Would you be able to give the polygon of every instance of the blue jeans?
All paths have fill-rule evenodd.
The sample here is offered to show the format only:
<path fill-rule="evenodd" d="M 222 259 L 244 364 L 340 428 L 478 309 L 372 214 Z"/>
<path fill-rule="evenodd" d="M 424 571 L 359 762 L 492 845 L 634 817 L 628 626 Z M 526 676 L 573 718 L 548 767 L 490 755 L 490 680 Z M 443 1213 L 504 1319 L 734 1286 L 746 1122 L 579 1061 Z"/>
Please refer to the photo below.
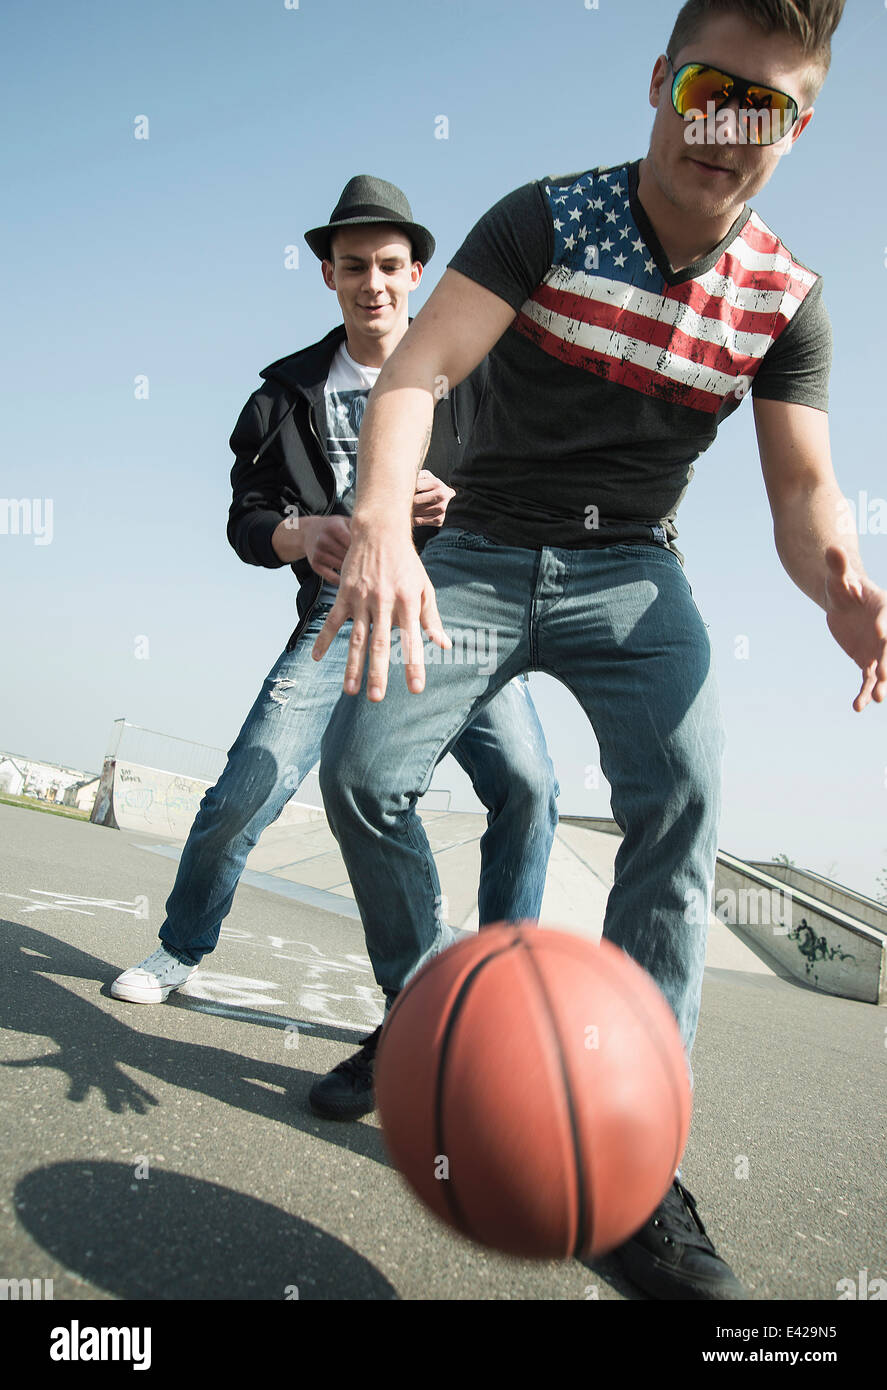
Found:
<path fill-rule="evenodd" d="M 293 650 L 283 653 L 269 674 L 232 748 L 219 781 L 205 793 L 183 851 L 159 939 L 174 953 L 195 963 L 215 948 L 248 855 L 264 829 L 275 821 L 319 757 L 323 732 L 342 689 L 351 623 L 346 623 L 319 664 L 310 652 L 331 605 L 317 605 Z M 538 918 L 550 850 L 557 822 L 557 784 L 539 720 L 523 680 L 506 684 L 464 732 L 452 750 L 488 811 L 486 830 L 480 841 L 481 869 L 478 903 L 481 922 Z"/>
<path fill-rule="evenodd" d="M 689 1057 L 697 1022 L 718 835 L 723 735 L 708 635 L 678 558 L 656 543 L 623 543 L 595 549 L 514 548 L 463 530 L 445 529 L 429 541 L 422 555 L 446 630 L 456 641 L 451 655 L 426 643 L 426 687 L 421 694 L 408 693 L 400 664 L 393 665 L 384 702 L 371 703 L 361 694 L 340 697 L 323 740 L 320 779 L 328 820 L 339 842 L 363 920 L 376 979 L 389 997 L 397 992 L 421 964 L 451 943 L 452 935 L 434 910 L 439 880 L 415 806 L 441 756 L 517 672 L 543 670 L 567 685 L 586 712 L 599 742 L 602 772 L 610 784 L 612 813 L 623 831 L 603 933 L 649 971 L 675 1012 Z"/>

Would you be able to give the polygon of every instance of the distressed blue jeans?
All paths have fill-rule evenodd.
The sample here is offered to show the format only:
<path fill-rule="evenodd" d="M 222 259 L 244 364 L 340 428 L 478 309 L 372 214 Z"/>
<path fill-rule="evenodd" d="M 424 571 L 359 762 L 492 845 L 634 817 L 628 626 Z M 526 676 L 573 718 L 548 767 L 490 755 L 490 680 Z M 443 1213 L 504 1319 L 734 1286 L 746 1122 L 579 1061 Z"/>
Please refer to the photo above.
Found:
<path fill-rule="evenodd" d="M 454 937 L 436 909 L 440 885 L 416 806 L 439 759 L 518 672 L 546 671 L 570 689 L 589 718 L 599 744 L 602 771 L 610 785 L 612 813 L 623 832 L 604 921 L 603 934 L 641 964 L 657 982 L 676 1014 L 689 1058 L 697 1023 L 719 828 L 723 734 L 708 634 L 680 562 L 670 550 L 651 542 L 622 543 L 594 549 L 517 549 L 464 530 L 445 528 L 427 544 L 421 557 L 436 591 L 441 618 L 455 645 L 448 653 L 426 642 L 426 687 L 420 695 L 407 692 L 396 634 L 392 640 L 393 664 L 384 701 L 373 704 L 361 693 L 340 696 L 323 740 L 320 779 L 327 816 L 343 855 L 360 910 L 377 981 L 390 1000 L 424 962 L 449 945 Z"/>
<path fill-rule="evenodd" d="M 233 746 L 218 782 L 205 793 L 185 844 L 159 936 L 166 947 L 188 961 L 197 961 L 215 948 L 248 855 L 264 829 L 275 821 L 319 757 L 323 732 L 342 689 L 351 623 L 346 623 L 320 663 L 313 661 L 310 652 L 331 605 L 318 605 L 292 651 L 285 651 L 271 670 Z M 480 842 L 481 868 L 478 903 L 481 922 L 538 918 L 557 817 L 558 787 L 542 730 L 525 681 L 506 683 L 464 731 L 450 751 L 472 780 L 476 794 L 487 809 L 487 828 Z M 422 709 L 414 706 L 413 715 L 422 718 Z"/>

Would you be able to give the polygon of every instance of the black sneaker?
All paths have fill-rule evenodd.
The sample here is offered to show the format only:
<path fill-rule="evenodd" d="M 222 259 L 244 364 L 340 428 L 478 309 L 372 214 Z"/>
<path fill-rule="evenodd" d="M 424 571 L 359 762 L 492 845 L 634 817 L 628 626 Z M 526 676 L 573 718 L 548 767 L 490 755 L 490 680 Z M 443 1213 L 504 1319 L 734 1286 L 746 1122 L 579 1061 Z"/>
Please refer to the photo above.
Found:
<path fill-rule="evenodd" d="M 653 1299 L 667 1300 L 746 1300 L 751 1297 L 723 1260 L 718 1256 L 699 1216 L 695 1199 L 676 1178 L 661 1204 L 645 1224 L 631 1239 L 612 1252 L 626 1274 Z"/>
<path fill-rule="evenodd" d="M 380 1024 L 371 1035 L 365 1039 L 359 1051 L 336 1066 L 332 1071 L 315 1082 L 309 1094 L 309 1101 L 312 1111 L 317 1115 L 327 1119 L 344 1120 L 356 1119 L 375 1110 L 374 1081 L 373 1075 L 376 1050 L 382 1029 Z"/>

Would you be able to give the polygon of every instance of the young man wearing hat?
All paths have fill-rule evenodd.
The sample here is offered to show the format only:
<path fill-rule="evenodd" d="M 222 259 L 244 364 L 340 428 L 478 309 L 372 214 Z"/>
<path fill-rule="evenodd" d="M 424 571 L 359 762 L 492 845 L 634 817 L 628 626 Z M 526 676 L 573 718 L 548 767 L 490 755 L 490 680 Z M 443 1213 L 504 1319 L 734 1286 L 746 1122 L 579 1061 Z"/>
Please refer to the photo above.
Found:
<path fill-rule="evenodd" d="M 434 867 L 413 809 L 440 746 L 518 671 L 542 669 L 569 685 L 593 723 L 622 839 L 603 932 L 649 971 L 675 1011 L 689 1057 L 697 1025 L 719 825 L 723 736 L 709 639 L 675 547 L 675 514 L 698 458 L 750 389 L 777 550 L 788 575 L 826 614 L 828 629 L 863 673 L 854 710 L 887 697 L 887 594 L 866 576 L 831 466 L 826 413 L 831 341 L 820 281 L 747 205 L 809 123 L 844 0 L 688 0 L 653 71 L 649 99 L 656 112 L 647 158 L 531 183 L 507 196 L 477 223 L 381 376 L 361 435 L 358 496 L 338 596 L 315 648 L 319 660 L 349 620 L 352 640 L 343 690 L 323 743 L 321 790 L 363 917 L 370 954 L 396 950 L 386 931 L 393 901 L 410 903 L 402 940 L 433 929 Z M 655 1214 L 618 1253 L 628 1274 L 656 1299 L 739 1299 L 749 1296 L 711 1244 L 691 1195 L 677 1177 Z M 407 505 L 423 449 L 435 377 L 458 381 L 489 353 L 490 387 L 443 527 L 418 560 L 410 543 Z M 497 629 L 499 660 L 495 673 L 423 663 L 422 630 L 436 652 L 470 612 Z M 405 677 L 387 670 L 393 627 L 407 650 Z"/>
<path fill-rule="evenodd" d="M 246 859 L 262 831 L 276 819 L 319 757 L 321 738 L 341 688 L 349 637 L 344 629 L 322 667 L 311 660 L 311 647 L 335 600 L 340 568 L 348 551 L 358 431 L 368 395 L 383 365 L 408 329 L 408 300 L 435 248 L 429 230 L 414 222 L 408 200 L 394 184 L 360 175 L 347 184 L 328 224 L 305 233 L 309 246 L 322 263 L 324 281 L 337 296 L 344 321 L 319 342 L 272 364 L 260 373 L 265 384 L 248 399 L 230 439 L 235 461 L 227 536 L 243 562 L 273 569 L 290 564 L 299 582 L 297 626 L 266 680 L 230 752 L 220 780 L 205 794 L 183 851 L 160 936 L 161 948 L 112 983 L 112 996 L 134 1002 L 160 1002 L 192 977 L 201 959 L 215 948 Z M 481 869 L 478 903 L 481 923 L 538 917 L 555 826 L 557 783 L 525 677 L 511 681 L 462 733 L 451 749 L 490 814 L 480 845 Z M 485 362 L 456 388 L 440 396 L 429 427 L 427 464 L 412 488 L 412 541 L 419 550 L 441 525 L 454 490 L 447 485 L 472 429 L 486 382 Z M 372 1110 L 376 1029 L 357 1054 L 315 1085 L 310 1100 L 315 1111 L 330 1118 L 355 1118 Z M 387 960 L 379 982 L 390 1001 L 416 963 L 438 950 L 444 924 L 438 899 L 436 920 Z"/>

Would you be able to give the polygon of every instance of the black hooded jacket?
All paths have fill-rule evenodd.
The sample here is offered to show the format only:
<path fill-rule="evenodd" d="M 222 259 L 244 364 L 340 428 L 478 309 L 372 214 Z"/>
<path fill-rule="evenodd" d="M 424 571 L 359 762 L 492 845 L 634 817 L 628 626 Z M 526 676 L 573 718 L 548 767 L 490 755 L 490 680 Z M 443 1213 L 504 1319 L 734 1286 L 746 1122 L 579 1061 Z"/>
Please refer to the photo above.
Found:
<path fill-rule="evenodd" d="M 325 450 L 324 388 L 334 355 L 347 335 L 341 324 L 315 344 L 276 361 L 259 373 L 264 383 L 245 403 L 229 443 L 236 460 L 230 474 L 233 493 L 227 528 L 229 542 L 245 563 L 277 569 L 288 563 L 279 559 L 270 542 L 274 530 L 286 516 L 348 514 L 337 500 L 335 476 Z M 436 403 L 430 447 L 423 466 L 447 484 L 461 460 L 488 382 L 486 358 L 473 373 Z M 300 583 L 297 601 L 299 621 L 286 646 L 292 650 L 318 598 L 323 582 L 304 558 L 290 565 Z M 420 526 L 412 532 L 419 552 L 438 527 Z"/>

